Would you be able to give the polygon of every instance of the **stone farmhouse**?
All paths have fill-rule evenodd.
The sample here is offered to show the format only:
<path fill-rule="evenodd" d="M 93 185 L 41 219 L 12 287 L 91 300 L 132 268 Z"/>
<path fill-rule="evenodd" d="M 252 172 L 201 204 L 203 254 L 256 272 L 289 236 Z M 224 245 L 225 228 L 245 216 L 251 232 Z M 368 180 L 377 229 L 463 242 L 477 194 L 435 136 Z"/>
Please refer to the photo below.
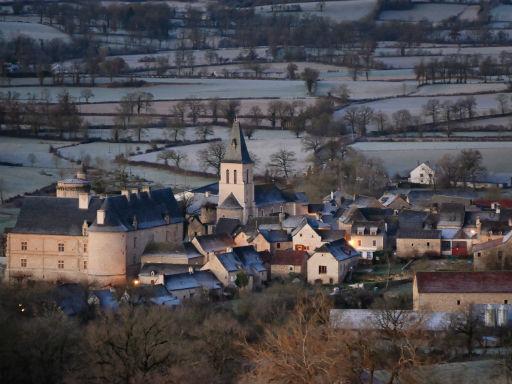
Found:
<path fill-rule="evenodd" d="M 416 272 L 413 283 L 413 306 L 414 310 L 441 312 L 456 312 L 470 305 L 477 304 L 508 304 L 512 302 L 512 271 L 494 272 Z"/>
<path fill-rule="evenodd" d="M 417 167 L 410 171 L 408 181 L 413 184 L 432 185 L 435 183 L 435 172 L 428 162 L 426 162 L 418 165 Z"/>

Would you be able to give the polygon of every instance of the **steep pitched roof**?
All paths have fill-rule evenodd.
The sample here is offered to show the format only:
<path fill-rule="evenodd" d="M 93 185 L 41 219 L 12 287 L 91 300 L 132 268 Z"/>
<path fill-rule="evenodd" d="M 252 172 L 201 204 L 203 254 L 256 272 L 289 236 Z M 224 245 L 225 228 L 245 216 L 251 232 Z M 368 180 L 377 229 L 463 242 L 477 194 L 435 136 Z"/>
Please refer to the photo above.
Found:
<path fill-rule="evenodd" d="M 234 163 L 241 163 L 245 164 L 250 163 L 254 163 L 250 157 L 245 141 L 239 121 L 235 120 L 232 127 L 227 145 L 226 153 L 223 162 Z"/>
<path fill-rule="evenodd" d="M 412 230 L 401 229 L 398 234 L 396 238 L 418 239 L 441 239 L 442 232 L 439 230 L 418 230 L 410 229 Z"/>
<path fill-rule="evenodd" d="M 240 204 L 232 192 L 226 198 L 219 206 L 219 208 L 230 209 L 243 209 L 243 208 Z"/>
<path fill-rule="evenodd" d="M 24 197 L 16 224 L 11 232 L 15 233 L 42 234 L 61 235 L 78 236 L 82 235 L 82 228 L 84 221 L 92 224 L 96 218 L 96 212 L 101 206 L 104 201 L 96 197 L 92 197 L 89 204 L 88 209 L 79 209 L 79 201 L 75 198 L 63 198 L 40 196 Z"/>
<path fill-rule="evenodd" d="M 299 251 L 289 249 L 291 250 L 277 250 L 271 259 L 271 265 L 289 265 L 302 266 L 308 257 L 308 253 L 305 251 Z"/>
<path fill-rule="evenodd" d="M 259 272 L 264 272 L 266 269 L 260 256 L 258 252 L 251 246 L 245 246 L 233 248 L 233 251 L 241 261 L 245 269 L 248 273 Z"/>
<path fill-rule="evenodd" d="M 341 261 L 360 256 L 360 253 L 353 248 L 345 239 L 340 239 L 323 245 L 314 252 L 327 252 L 331 253 L 336 260 Z"/>
<path fill-rule="evenodd" d="M 264 237 L 266 241 L 270 243 L 281 242 L 288 242 L 292 240 L 290 235 L 284 230 L 271 230 L 259 229 L 259 233 Z"/>
<path fill-rule="evenodd" d="M 171 188 L 165 188 L 146 192 L 142 192 L 126 196 L 122 195 L 110 196 L 105 199 L 101 207 L 105 212 L 105 219 L 104 224 L 99 224 L 95 222 L 89 230 L 93 231 L 129 231 L 137 229 L 141 229 L 150 228 L 167 224 L 166 217 L 169 217 L 169 223 L 181 223 L 183 219 Z"/>
<path fill-rule="evenodd" d="M 224 233 L 219 234 L 214 234 L 198 236 L 195 237 L 202 249 L 207 252 L 215 252 L 220 251 L 227 248 L 233 247 L 234 243 L 232 238 L 228 235 Z"/>
<path fill-rule="evenodd" d="M 217 223 L 215 227 L 215 234 L 220 234 L 222 233 L 230 235 L 234 234 L 235 232 L 241 225 L 240 221 L 238 219 L 228 218 L 220 218 Z"/>
<path fill-rule="evenodd" d="M 419 293 L 499 293 L 512 292 L 512 272 L 508 271 L 501 271 L 499 272 L 417 272 L 415 277 Z"/>

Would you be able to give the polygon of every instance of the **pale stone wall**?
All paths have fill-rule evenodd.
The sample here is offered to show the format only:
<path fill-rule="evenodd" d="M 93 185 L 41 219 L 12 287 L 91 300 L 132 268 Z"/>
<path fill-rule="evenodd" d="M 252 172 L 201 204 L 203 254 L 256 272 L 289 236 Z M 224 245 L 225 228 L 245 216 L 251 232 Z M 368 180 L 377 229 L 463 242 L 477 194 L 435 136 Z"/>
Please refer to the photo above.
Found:
<path fill-rule="evenodd" d="M 434 180 L 434 172 L 431 168 L 424 164 L 421 164 L 421 165 L 417 167 L 413 170 L 410 172 L 409 181 L 413 183 L 420 184 L 424 184 L 426 185 L 433 184 Z"/>
<path fill-rule="evenodd" d="M 220 171 L 219 192 L 219 205 L 232 193 L 244 209 L 243 216 L 243 223 L 246 223 L 248 218 L 254 214 L 254 193 L 253 170 L 253 164 L 225 163 L 221 163 Z M 219 210 L 217 212 L 217 219 L 221 217 Z M 230 217 L 227 212 L 224 211 L 225 217 Z M 227 171 L 229 171 L 229 181 L 227 178 Z M 236 173 L 236 184 L 235 181 L 235 171 Z"/>
<path fill-rule="evenodd" d="M 441 251 L 441 239 L 418 239 L 400 238 L 396 238 L 396 252 L 398 257 L 403 258 L 409 258 L 417 256 L 430 255 L 440 255 Z"/>
<path fill-rule="evenodd" d="M 385 239 L 382 234 L 378 235 L 362 235 L 352 234 L 350 240 L 350 245 L 358 251 L 373 251 L 371 252 L 382 251 L 384 248 L 385 243 Z"/>
<path fill-rule="evenodd" d="M 422 293 L 418 293 L 416 285 L 413 288 L 413 309 L 438 312 L 456 312 L 462 310 L 472 304 L 508 304 L 512 303 L 512 293 Z"/>
<path fill-rule="evenodd" d="M 7 238 L 6 251 L 7 259 L 6 280 L 12 280 L 18 277 L 24 277 L 33 280 L 60 281 L 82 281 L 87 280 L 87 269 L 88 253 L 89 249 L 84 247 L 84 243 L 87 247 L 87 238 L 82 236 L 63 236 L 8 233 Z M 59 251 L 59 244 L 64 244 L 64 251 Z M 28 249 L 22 250 L 22 243 L 26 243 Z M 22 267 L 22 259 L 26 260 L 26 267 Z M 59 261 L 63 262 L 63 268 L 59 268 Z"/>
<path fill-rule="evenodd" d="M 313 284 L 319 280 L 324 284 L 337 284 L 342 281 L 344 275 L 340 276 L 341 269 L 338 261 L 329 253 L 318 252 L 314 254 L 308 259 L 307 264 L 307 279 L 310 284 Z M 326 266 L 326 273 L 319 273 L 319 266 Z"/>
<path fill-rule="evenodd" d="M 298 231 L 293 237 L 293 249 L 298 250 L 304 250 L 311 254 L 319 247 L 325 243 L 321 241 L 321 236 L 316 233 L 309 225 L 306 225 Z"/>
<path fill-rule="evenodd" d="M 475 271 L 481 271 L 504 270 L 508 270 L 512 269 L 512 242 L 510 240 L 506 242 L 501 244 L 496 247 L 478 252 L 474 252 L 473 263 L 473 267 Z"/>
<path fill-rule="evenodd" d="M 235 286 L 236 272 L 228 272 L 223 266 L 220 262 L 217 257 L 212 257 L 200 270 L 210 270 L 221 283 L 225 287 L 231 287 Z"/>
<path fill-rule="evenodd" d="M 293 241 L 270 243 L 259 233 L 251 243 L 255 247 L 258 252 L 268 251 L 273 254 L 278 250 L 284 250 L 291 249 L 293 245 Z"/>
<path fill-rule="evenodd" d="M 271 265 L 271 274 L 272 278 L 277 277 L 281 277 L 286 278 L 291 273 L 298 274 L 302 274 L 302 268 L 301 266 L 291 265 L 273 265 L 275 264 Z"/>

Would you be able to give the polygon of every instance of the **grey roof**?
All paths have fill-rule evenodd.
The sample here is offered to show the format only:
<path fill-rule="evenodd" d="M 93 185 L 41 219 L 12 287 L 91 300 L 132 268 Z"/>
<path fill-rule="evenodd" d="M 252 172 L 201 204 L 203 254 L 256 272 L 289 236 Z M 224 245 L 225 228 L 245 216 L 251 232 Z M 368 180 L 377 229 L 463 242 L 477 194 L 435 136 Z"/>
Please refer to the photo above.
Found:
<path fill-rule="evenodd" d="M 86 291 L 83 286 L 77 283 L 65 283 L 56 287 L 53 293 L 54 300 L 60 309 L 68 316 L 75 316 L 86 311 L 87 310 Z"/>
<path fill-rule="evenodd" d="M 441 239 L 442 232 L 439 230 L 414 230 L 400 229 L 399 234 L 398 232 L 397 238 L 420 239 Z"/>
<path fill-rule="evenodd" d="M 174 291 L 177 291 L 187 289 L 195 289 L 201 286 L 191 273 L 180 273 L 178 274 L 164 275 L 164 284 L 166 289 L 171 293 Z"/>
<path fill-rule="evenodd" d="M 204 193 L 208 192 L 211 194 L 218 195 L 219 191 L 219 184 L 220 183 L 216 182 L 204 186 L 193 189 L 189 192 L 198 193 Z"/>
<path fill-rule="evenodd" d="M 327 242 L 338 240 L 344 238 L 345 234 L 345 231 L 343 230 L 322 229 L 321 229 L 315 231 L 321 236 L 321 240 L 324 241 L 329 241 Z"/>
<path fill-rule="evenodd" d="M 251 246 L 245 246 L 241 247 L 237 247 L 232 250 L 238 257 L 241 261 L 243 265 L 245 270 L 250 273 L 257 272 L 262 272 L 267 271 L 265 267 L 259 253 Z"/>
<path fill-rule="evenodd" d="M 143 229 L 166 225 L 166 216 L 168 216 L 170 223 L 179 223 L 183 221 L 179 208 L 171 188 L 166 188 L 145 192 L 141 192 L 137 194 L 131 194 L 127 197 L 123 195 L 111 196 L 106 198 L 101 207 L 105 212 L 105 220 L 104 224 L 100 225 L 95 222 L 90 229 L 92 231 L 127 231 L 136 230 L 135 221 L 136 219 L 138 229 Z"/>
<path fill-rule="evenodd" d="M 284 230 L 270 230 L 260 229 L 259 232 L 265 239 L 266 241 L 270 243 L 283 242 L 287 242 L 292 241 L 291 236 Z"/>
<path fill-rule="evenodd" d="M 234 252 L 227 252 L 229 253 L 224 253 L 217 255 L 217 257 L 219 261 L 228 272 L 234 272 L 239 271 L 243 269 L 242 263 Z"/>
<path fill-rule="evenodd" d="M 255 202 L 256 206 L 262 206 L 274 204 L 283 204 L 289 202 L 293 202 L 306 204 L 308 200 L 304 193 L 300 192 L 296 192 L 287 190 L 282 190 L 272 183 L 268 184 L 259 184 L 254 186 Z"/>
<path fill-rule="evenodd" d="M 90 293 L 93 294 L 98 298 L 99 302 L 100 308 L 104 310 L 109 310 L 116 311 L 119 307 L 119 305 L 117 299 L 114 294 L 110 289 L 104 289 L 102 290 L 94 290 Z"/>
<path fill-rule="evenodd" d="M 241 163 L 245 164 L 249 163 L 253 163 L 248 151 L 242 131 L 239 121 L 235 120 L 232 127 L 227 145 L 226 152 L 223 162 L 237 163 Z"/>
<path fill-rule="evenodd" d="M 402 210 L 398 215 L 398 220 L 400 228 L 405 228 L 412 229 L 410 228 L 418 229 L 422 229 L 427 218 L 429 213 L 424 211 L 406 210 Z"/>
<path fill-rule="evenodd" d="M 234 244 L 233 239 L 227 234 L 222 233 L 220 234 L 214 234 L 198 236 L 195 237 L 203 250 L 207 252 L 211 252 L 220 251 L 227 248 L 232 247 Z"/>
<path fill-rule="evenodd" d="M 360 253 L 353 248 L 345 239 L 340 239 L 323 245 L 314 252 L 327 252 L 331 253 L 336 260 L 341 261 L 360 256 Z"/>
<path fill-rule="evenodd" d="M 243 208 L 240 204 L 232 192 L 226 198 L 219 206 L 219 208 L 230 209 L 243 209 Z"/>
<path fill-rule="evenodd" d="M 240 221 L 238 219 L 228 218 L 220 218 L 217 222 L 216 226 L 215 227 L 215 234 L 219 234 L 223 233 L 225 234 L 232 235 L 241 225 Z"/>
<path fill-rule="evenodd" d="M 211 271 L 195 271 L 193 275 L 193 276 L 200 285 L 205 289 L 211 290 L 222 289 L 222 285 L 218 279 L 216 277 Z"/>
<path fill-rule="evenodd" d="M 85 220 L 88 224 L 92 224 L 96 218 L 96 210 L 99 209 L 103 201 L 96 197 L 91 197 L 88 209 L 79 209 L 79 202 L 77 198 L 62 198 L 42 196 L 24 197 L 16 224 L 12 230 L 13 233 L 42 234 L 61 235 L 78 236 L 82 235 L 82 227 Z"/>

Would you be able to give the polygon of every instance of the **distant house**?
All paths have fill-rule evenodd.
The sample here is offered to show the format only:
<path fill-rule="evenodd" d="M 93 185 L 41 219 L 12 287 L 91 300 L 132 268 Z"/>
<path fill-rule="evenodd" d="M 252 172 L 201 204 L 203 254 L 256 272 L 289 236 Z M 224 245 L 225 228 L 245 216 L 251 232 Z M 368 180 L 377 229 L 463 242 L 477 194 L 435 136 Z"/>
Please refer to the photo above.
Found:
<path fill-rule="evenodd" d="M 473 266 L 475 271 L 508 270 L 512 270 L 512 230 L 505 237 L 492 240 L 482 243 L 473 245 Z"/>
<path fill-rule="evenodd" d="M 316 283 L 327 284 L 341 284 L 349 272 L 354 269 L 359 261 L 361 254 L 357 251 L 345 240 L 341 239 L 323 245 L 315 251 L 307 261 L 307 281 L 312 284 Z"/>
<path fill-rule="evenodd" d="M 269 251 L 272 255 L 278 250 L 282 250 L 291 249 L 293 245 L 292 239 L 290 235 L 286 231 L 282 230 L 270 230 L 260 229 L 257 234 L 255 238 L 251 241 L 251 245 L 255 247 L 258 252 L 265 251 Z"/>
<path fill-rule="evenodd" d="M 237 278 L 242 275 L 247 276 L 249 280 L 248 287 L 251 288 L 255 286 L 259 286 L 268 279 L 268 273 L 260 256 L 256 250 L 251 246 L 235 248 L 228 252 L 219 254 L 212 256 L 208 262 L 200 269 L 204 271 L 208 270 L 212 272 L 224 287 L 236 287 Z"/>
<path fill-rule="evenodd" d="M 164 282 L 164 276 L 169 275 L 180 274 L 186 272 L 193 271 L 193 267 L 188 265 L 180 264 L 173 264 L 151 263 L 145 263 L 142 267 L 139 273 L 138 278 L 140 284 L 148 285 L 163 284 Z"/>
<path fill-rule="evenodd" d="M 383 207 L 388 208 L 395 210 L 400 210 L 405 209 L 410 207 L 410 205 L 407 201 L 402 195 L 398 194 L 387 193 L 385 194 L 379 198 L 379 202 L 381 203 Z"/>
<path fill-rule="evenodd" d="M 195 247 L 200 254 L 204 256 L 204 263 L 208 262 L 213 255 L 220 253 L 227 252 L 234 246 L 234 242 L 231 236 L 223 233 L 221 234 L 215 234 L 199 236 L 194 237 L 191 242 Z"/>
<path fill-rule="evenodd" d="M 495 272 L 416 272 L 413 284 L 413 304 L 414 310 L 421 310 L 439 312 L 456 312 L 472 304 L 507 304 L 512 303 L 512 271 Z"/>
<path fill-rule="evenodd" d="M 270 260 L 270 268 L 271 278 L 280 277 L 286 278 L 291 274 L 301 274 L 306 276 L 306 270 L 308 255 L 307 251 L 300 251 L 289 249 L 287 250 L 277 250 L 272 256 Z"/>
<path fill-rule="evenodd" d="M 372 260 L 375 252 L 383 251 L 386 245 L 386 224 L 381 222 L 354 222 L 352 225 L 352 230 L 350 236 L 350 243 L 357 251 L 361 252 L 362 258 L 365 259 Z"/>
<path fill-rule="evenodd" d="M 291 232 L 293 243 L 293 250 L 306 251 L 311 254 L 318 248 L 324 244 L 332 241 L 344 238 L 345 234 L 345 231 L 337 230 L 331 230 L 329 226 L 316 220 L 308 218 L 304 218 L 300 225 Z"/>
<path fill-rule="evenodd" d="M 196 297 L 203 293 L 220 295 L 222 290 L 222 286 L 219 280 L 215 276 L 214 274 L 209 271 L 197 271 L 197 272 L 168 275 L 165 276 L 163 284 L 168 292 L 182 301 Z"/>
<path fill-rule="evenodd" d="M 193 244 L 189 242 L 185 242 L 178 245 L 163 243 L 152 242 L 147 245 L 141 258 L 141 262 L 142 266 L 149 263 L 158 264 L 190 265 L 202 265 L 204 258 L 202 254 L 197 251 Z"/>
<path fill-rule="evenodd" d="M 396 255 L 400 258 L 407 258 L 427 256 L 441 256 L 441 231 L 437 230 L 408 230 L 400 229 L 397 235 L 396 242 Z"/>
<path fill-rule="evenodd" d="M 428 162 L 420 164 L 410 172 L 408 180 L 409 182 L 414 184 L 433 185 L 435 182 L 435 171 L 433 170 Z"/>

